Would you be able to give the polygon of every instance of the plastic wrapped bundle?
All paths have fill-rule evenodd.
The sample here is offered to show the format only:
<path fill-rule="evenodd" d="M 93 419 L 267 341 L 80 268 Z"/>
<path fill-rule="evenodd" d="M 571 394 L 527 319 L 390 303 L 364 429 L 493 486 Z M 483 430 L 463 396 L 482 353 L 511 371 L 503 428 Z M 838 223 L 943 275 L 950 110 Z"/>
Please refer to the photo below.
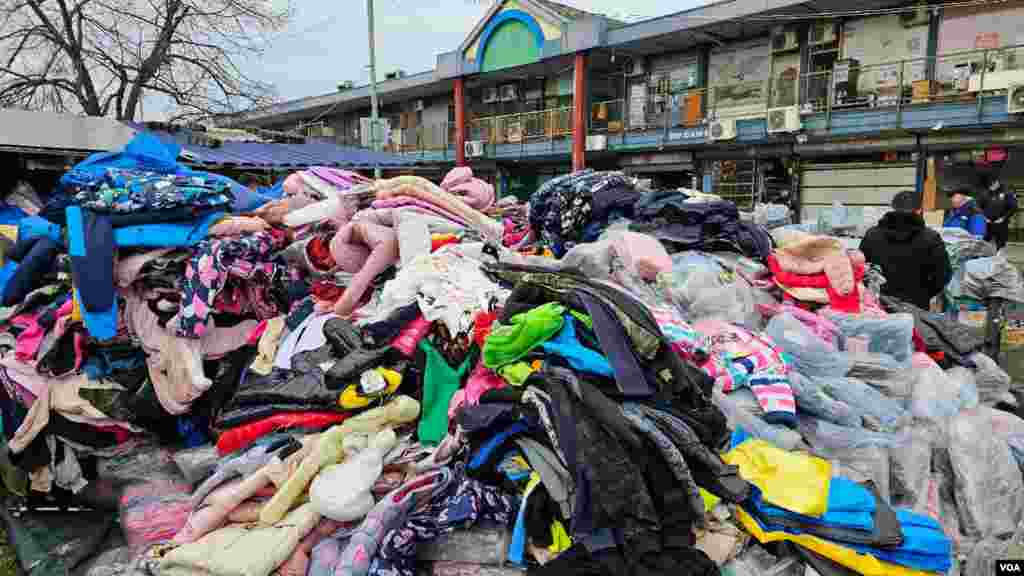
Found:
<path fill-rule="evenodd" d="M 849 355 L 831 349 L 817 336 L 790 314 L 780 314 L 771 320 L 765 331 L 774 341 L 793 361 L 794 370 L 809 378 L 844 377 L 853 366 Z"/>
<path fill-rule="evenodd" d="M 839 313 L 829 313 L 829 317 L 839 328 L 841 335 L 841 345 L 843 350 L 855 353 L 871 353 L 888 355 L 902 365 L 909 366 L 913 352 L 913 343 L 914 317 L 909 314 L 894 314 L 885 319 Z"/>
<path fill-rule="evenodd" d="M 211 474 L 221 458 L 213 444 L 179 451 L 172 456 L 175 463 L 187 482 L 194 484 L 199 483 Z"/>
<path fill-rule="evenodd" d="M 837 400 L 826 393 L 820 381 L 809 379 L 796 372 L 791 372 L 790 377 L 790 382 L 799 410 L 837 424 L 856 428 L 863 425 L 862 412 L 841 401 Z"/>
<path fill-rule="evenodd" d="M 495 527 L 475 526 L 467 529 L 456 530 L 424 544 L 417 548 L 417 559 L 422 562 L 452 562 L 467 563 L 485 566 L 501 566 L 505 564 L 511 535 L 504 527 Z"/>
<path fill-rule="evenodd" d="M 135 550 L 140 550 L 153 543 L 169 541 L 184 527 L 192 510 L 191 501 L 191 486 L 187 484 L 159 481 L 125 487 L 120 504 L 120 521 L 128 546 Z"/>
<path fill-rule="evenodd" d="M 788 428 L 770 424 L 752 414 L 730 397 L 715 389 L 713 393 L 713 402 L 723 413 L 727 418 L 729 427 L 733 429 L 741 428 L 753 436 L 766 441 L 784 450 L 793 450 L 802 443 L 800 434 Z"/>
<path fill-rule="evenodd" d="M 716 320 L 748 326 L 753 326 L 757 321 L 753 288 L 747 281 L 726 269 L 721 262 L 706 254 L 695 252 L 685 252 L 673 256 L 672 272 L 658 274 L 658 285 L 685 314 L 690 321 Z"/>
<path fill-rule="evenodd" d="M 993 359 L 983 353 L 974 353 L 969 358 L 976 364 L 975 380 L 980 402 L 986 405 L 992 405 L 1005 401 L 1016 404 L 1015 398 L 1010 394 L 1012 379 Z"/>
<path fill-rule="evenodd" d="M 851 378 L 823 378 L 821 382 L 822 390 L 831 397 L 843 402 L 855 410 L 860 411 L 865 427 L 875 430 L 884 431 L 893 431 L 910 422 L 910 416 L 899 401 L 887 397 L 877 390 L 859 380 Z"/>
<path fill-rule="evenodd" d="M 876 446 L 888 448 L 902 445 L 909 439 L 905 433 L 896 433 L 876 432 L 858 428 L 840 426 L 805 414 L 800 414 L 798 428 L 801 434 L 808 443 L 816 452 L 826 450 L 831 451 L 846 450 L 870 446 Z"/>
<path fill-rule="evenodd" d="M 884 447 L 873 445 L 846 449 L 816 449 L 815 453 L 819 456 L 832 462 L 833 476 L 840 476 L 860 483 L 871 482 L 885 501 L 891 501 L 891 468 L 892 464 L 889 450 Z"/>
<path fill-rule="evenodd" d="M 995 535 L 1012 533 L 1020 522 L 1024 508 L 1024 484 L 1018 464 L 1011 452 L 1006 440 L 997 433 L 993 434 L 993 410 L 983 407 L 962 412 L 951 420 L 949 435 L 949 454 L 956 481 L 956 497 L 964 535 L 975 538 L 985 538 Z"/>
<path fill-rule="evenodd" d="M 908 508 L 919 514 L 926 514 L 939 519 L 937 505 L 938 487 L 932 473 L 932 456 L 934 448 L 943 440 L 942 431 L 938 426 L 925 422 L 919 422 L 907 431 L 908 439 L 905 443 L 890 449 L 892 465 L 892 505 Z"/>
<path fill-rule="evenodd" d="M 909 409 L 915 418 L 936 422 L 940 422 L 957 414 L 963 409 L 977 404 L 978 395 L 973 382 L 968 373 L 951 371 L 952 378 L 933 362 L 928 365 L 916 365 L 917 379 L 914 385 Z"/>

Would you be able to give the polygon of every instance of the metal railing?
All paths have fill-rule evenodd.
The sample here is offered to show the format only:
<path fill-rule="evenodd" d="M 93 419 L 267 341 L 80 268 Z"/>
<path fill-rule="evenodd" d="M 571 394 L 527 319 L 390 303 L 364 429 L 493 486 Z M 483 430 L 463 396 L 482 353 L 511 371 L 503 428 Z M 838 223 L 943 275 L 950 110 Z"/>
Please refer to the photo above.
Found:
<path fill-rule="evenodd" d="M 680 129 L 701 128 L 710 118 L 762 118 L 768 109 L 799 106 L 802 115 L 824 114 L 813 129 L 833 129 L 833 114 L 847 110 L 870 109 L 896 111 L 895 118 L 890 114 L 865 119 L 860 122 L 877 122 L 877 129 L 906 128 L 904 111 L 922 105 L 953 102 L 974 104 L 967 113 L 981 120 L 986 110 L 983 97 L 1005 92 L 1010 84 L 1024 81 L 1024 45 L 942 54 L 934 58 L 919 58 L 853 66 L 840 61 L 833 70 L 666 93 L 651 89 L 645 96 L 634 99 L 611 99 L 592 103 L 588 118 L 588 133 L 608 135 L 608 141 L 623 145 L 638 132 L 670 140 Z M 483 156 L 512 153 L 516 144 L 527 154 L 527 146 L 542 142 L 550 143 L 554 151 L 558 142 L 571 138 L 573 127 L 573 106 L 467 119 L 464 140 L 484 146 Z M 453 121 L 392 129 L 386 149 L 394 153 L 432 155 L 447 159 L 454 158 L 455 128 Z M 529 146 L 529 153 L 544 153 L 544 147 Z"/>

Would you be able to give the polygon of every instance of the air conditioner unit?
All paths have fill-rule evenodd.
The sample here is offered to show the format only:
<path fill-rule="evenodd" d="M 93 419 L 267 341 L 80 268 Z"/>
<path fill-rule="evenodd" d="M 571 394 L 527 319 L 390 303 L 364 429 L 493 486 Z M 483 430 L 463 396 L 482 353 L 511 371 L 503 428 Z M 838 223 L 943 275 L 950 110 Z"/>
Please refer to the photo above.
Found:
<path fill-rule="evenodd" d="M 491 87 L 485 89 L 483 100 L 484 103 L 494 103 L 499 101 L 499 91 L 497 87 Z"/>
<path fill-rule="evenodd" d="M 802 128 L 800 113 L 798 105 L 788 107 L 769 109 L 767 115 L 768 133 L 791 133 L 800 131 Z"/>
<path fill-rule="evenodd" d="M 968 91 L 971 92 L 989 91 L 1006 90 L 1012 85 L 1019 84 L 1024 84 L 1024 70 L 1004 70 L 995 72 L 982 74 L 980 73 L 970 75 Z"/>
<path fill-rule="evenodd" d="M 838 32 L 836 23 L 822 23 L 812 26 L 811 33 L 810 43 L 814 45 L 828 44 L 837 41 Z"/>
<path fill-rule="evenodd" d="M 634 58 L 628 61 L 625 68 L 625 72 L 627 76 L 637 76 L 644 75 L 646 72 L 644 61 L 642 58 L 638 59 Z"/>
<path fill-rule="evenodd" d="M 425 102 L 422 99 L 414 101 L 413 110 L 417 112 L 419 112 L 423 111 L 425 107 Z"/>
<path fill-rule="evenodd" d="M 1007 97 L 1008 98 L 1007 107 L 1009 114 L 1024 114 L 1024 84 L 1014 84 L 1009 87 Z"/>
<path fill-rule="evenodd" d="M 607 135 L 601 134 L 597 135 L 591 135 L 587 137 L 586 148 L 589 151 L 602 151 L 607 149 Z"/>
<path fill-rule="evenodd" d="M 799 44 L 797 34 L 795 30 L 785 30 L 784 29 L 776 32 L 772 37 L 772 52 L 784 52 L 799 49 Z"/>
<path fill-rule="evenodd" d="M 736 138 L 736 120 L 732 117 L 710 121 L 707 134 L 710 141 L 718 141 L 731 140 Z"/>
<path fill-rule="evenodd" d="M 484 154 L 484 142 L 477 140 L 473 141 L 466 141 L 465 144 L 464 149 L 466 157 L 475 158 L 482 157 Z"/>
<path fill-rule="evenodd" d="M 509 85 L 505 85 L 501 87 L 501 101 L 515 101 L 518 97 L 518 93 L 517 86 L 513 84 Z"/>
<path fill-rule="evenodd" d="M 928 10 L 925 8 L 918 8 L 912 11 L 902 12 L 900 15 L 900 22 L 904 28 L 908 28 L 928 25 L 930 20 Z"/>

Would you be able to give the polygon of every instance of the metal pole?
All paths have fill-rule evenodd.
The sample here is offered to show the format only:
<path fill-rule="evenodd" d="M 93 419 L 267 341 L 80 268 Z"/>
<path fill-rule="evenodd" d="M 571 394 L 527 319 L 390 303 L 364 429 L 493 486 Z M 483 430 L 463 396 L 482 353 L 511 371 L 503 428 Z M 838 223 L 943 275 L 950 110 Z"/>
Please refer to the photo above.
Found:
<path fill-rule="evenodd" d="M 376 79 L 375 41 L 374 34 L 374 15 L 373 0 L 367 0 L 368 35 L 369 47 L 369 59 L 371 110 L 371 145 L 374 151 L 379 152 L 381 143 L 378 110 L 378 101 Z M 381 178 L 381 169 L 378 163 L 374 169 L 374 176 L 377 180 Z"/>
<path fill-rule="evenodd" d="M 989 53 L 987 49 L 983 53 L 983 58 L 980 77 L 979 88 L 976 99 L 978 120 L 980 121 L 983 116 L 984 94 L 984 88 L 985 78 L 987 70 L 989 58 Z"/>

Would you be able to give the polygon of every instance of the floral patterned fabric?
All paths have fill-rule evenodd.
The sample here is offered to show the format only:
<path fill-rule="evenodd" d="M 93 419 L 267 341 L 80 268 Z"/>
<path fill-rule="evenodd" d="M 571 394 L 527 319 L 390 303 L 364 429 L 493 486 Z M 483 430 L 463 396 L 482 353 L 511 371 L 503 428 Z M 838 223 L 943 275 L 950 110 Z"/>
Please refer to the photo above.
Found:
<path fill-rule="evenodd" d="M 551 246 L 554 253 L 560 257 L 577 243 L 583 240 L 586 230 L 592 219 L 593 209 L 592 201 L 595 194 L 612 187 L 630 186 L 630 179 L 620 172 L 597 172 L 588 169 L 557 177 L 543 184 L 532 196 L 529 203 L 529 221 L 532 228 L 540 233 L 542 240 Z"/>
<path fill-rule="evenodd" d="M 280 265 L 271 261 L 272 255 L 284 247 L 287 238 L 283 232 L 273 230 L 240 237 L 205 240 L 197 246 L 187 266 L 181 287 L 183 296 L 177 333 L 180 337 L 198 339 L 206 332 L 208 319 L 215 306 L 216 299 L 230 278 L 252 279 L 259 275 L 269 279 L 275 278 L 281 269 Z"/>
<path fill-rule="evenodd" d="M 498 487 L 488 486 L 477 481 L 466 477 L 461 466 L 456 466 L 452 479 L 444 491 L 433 498 L 425 508 L 418 508 L 409 515 L 403 526 L 387 533 L 370 568 L 369 574 L 375 576 L 416 576 L 416 549 L 418 544 L 433 540 L 458 528 L 467 527 L 481 521 L 511 526 L 518 509 L 518 503 L 515 498 Z"/>
<path fill-rule="evenodd" d="M 207 209 L 230 206 L 233 201 L 233 196 L 226 181 L 203 173 L 194 173 L 186 175 L 161 174 L 143 171 L 108 168 L 100 179 L 87 172 L 79 174 L 69 173 L 64 180 L 70 186 L 72 202 L 92 211 L 124 214 L 168 210 L 187 207 Z"/>

